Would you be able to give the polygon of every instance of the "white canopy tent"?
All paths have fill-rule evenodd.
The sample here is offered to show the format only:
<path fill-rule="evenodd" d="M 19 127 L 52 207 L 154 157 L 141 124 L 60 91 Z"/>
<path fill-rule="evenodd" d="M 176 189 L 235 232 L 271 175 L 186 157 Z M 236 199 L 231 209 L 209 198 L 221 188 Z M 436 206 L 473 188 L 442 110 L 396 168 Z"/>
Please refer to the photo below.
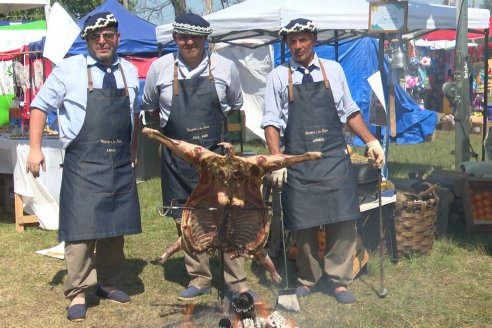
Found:
<path fill-rule="evenodd" d="M 3 52 L 13 50 L 19 48 L 32 42 L 40 40 L 44 36 L 46 35 L 46 28 L 42 29 L 34 29 L 31 28 L 27 29 L 22 29 L 0 30 L 0 39 L 2 40 L 2 44 L 0 44 L 0 51 Z M 26 10 L 35 8 L 44 7 L 45 19 L 48 23 L 49 14 L 51 9 L 50 4 L 50 0 L 0 0 L 0 13 L 5 14 L 12 11 Z"/>
<path fill-rule="evenodd" d="M 44 7 L 46 19 L 47 21 L 48 19 L 50 8 L 50 0 L 0 0 L 0 13 L 3 14 L 7 13 L 11 11 L 25 10 L 32 9 L 40 7 Z"/>
<path fill-rule="evenodd" d="M 277 31 L 291 20 L 300 17 L 312 19 L 319 29 L 318 38 L 321 43 L 332 40 L 336 31 L 340 40 L 357 37 L 367 32 L 369 24 L 369 2 L 365 0 L 355 0 L 333 1 L 328 5 L 326 0 L 248 0 L 220 11 L 204 16 L 214 30 L 209 39 L 213 42 L 225 42 L 240 39 L 257 37 L 272 42 L 277 41 Z M 419 3 L 409 0 L 408 9 L 408 28 L 409 32 L 440 29 L 456 29 L 456 7 L 443 5 Z M 488 9 L 468 8 L 468 28 L 473 29 L 489 28 L 489 19 L 490 13 Z M 163 46 L 172 42 L 172 23 L 156 27 L 157 42 Z"/>

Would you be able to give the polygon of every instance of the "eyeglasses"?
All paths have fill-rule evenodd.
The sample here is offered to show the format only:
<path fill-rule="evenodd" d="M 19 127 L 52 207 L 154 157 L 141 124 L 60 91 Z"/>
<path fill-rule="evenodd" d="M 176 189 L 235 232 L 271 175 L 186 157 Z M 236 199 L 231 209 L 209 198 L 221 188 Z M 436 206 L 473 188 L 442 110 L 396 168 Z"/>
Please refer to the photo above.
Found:
<path fill-rule="evenodd" d="M 92 33 L 87 36 L 89 40 L 94 41 L 95 41 L 99 40 L 101 36 L 102 36 L 104 40 L 109 41 L 113 40 L 114 37 L 116 33 L 112 32 L 103 32 L 101 33 Z"/>
<path fill-rule="evenodd" d="M 198 40 L 205 39 L 205 36 L 201 35 L 180 34 L 179 34 L 176 34 L 176 40 L 179 42 L 186 42 L 189 40 L 197 41 Z"/>

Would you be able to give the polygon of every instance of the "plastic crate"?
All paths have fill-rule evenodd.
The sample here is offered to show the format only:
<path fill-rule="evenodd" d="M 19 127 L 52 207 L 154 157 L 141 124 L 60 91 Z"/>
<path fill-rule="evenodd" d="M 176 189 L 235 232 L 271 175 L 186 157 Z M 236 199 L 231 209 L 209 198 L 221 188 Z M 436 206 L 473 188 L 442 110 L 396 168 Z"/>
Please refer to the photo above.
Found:
<path fill-rule="evenodd" d="M 492 179 L 488 178 L 478 178 L 470 177 L 466 186 L 464 196 L 464 203 L 467 229 L 470 231 L 492 231 Z"/>

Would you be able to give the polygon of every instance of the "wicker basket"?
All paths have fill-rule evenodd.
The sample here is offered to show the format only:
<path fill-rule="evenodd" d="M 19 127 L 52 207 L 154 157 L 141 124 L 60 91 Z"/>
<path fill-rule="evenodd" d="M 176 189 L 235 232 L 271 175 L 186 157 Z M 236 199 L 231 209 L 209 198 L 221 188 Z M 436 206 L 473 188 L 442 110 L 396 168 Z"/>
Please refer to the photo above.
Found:
<path fill-rule="evenodd" d="M 397 248 L 398 255 L 401 256 L 413 254 L 422 255 L 429 253 L 433 245 L 436 227 L 436 218 L 438 199 L 435 190 L 439 186 L 436 184 L 417 194 L 401 192 L 398 192 L 395 207 L 395 225 Z"/>

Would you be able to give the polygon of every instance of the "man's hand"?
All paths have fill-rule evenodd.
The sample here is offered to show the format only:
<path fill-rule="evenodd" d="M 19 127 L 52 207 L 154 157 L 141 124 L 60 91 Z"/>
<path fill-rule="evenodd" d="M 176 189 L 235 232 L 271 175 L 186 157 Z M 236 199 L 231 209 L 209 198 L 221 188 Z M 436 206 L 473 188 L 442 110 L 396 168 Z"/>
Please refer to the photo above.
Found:
<path fill-rule="evenodd" d="M 285 167 L 280 169 L 273 171 L 266 175 L 267 180 L 269 181 L 272 187 L 281 189 L 283 185 L 284 182 L 287 182 L 287 170 Z"/>
<path fill-rule="evenodd" d="M 373 166 L 379 169 L 380 169 L 384 166 L 385 160 L 384 156 L 384 152 L 378 140 L 374 140 L 366 144 L 367 148 L 366 153 L 369 159 L 373 161 Z"/>
<path fill-rule="evenodd" d="M 39 173 L 40 167 L 41 166 L 43 171 L 46 172 L 46 167 L 44 155 L 41 150 L 42 149 L 30 149 L 29 152 L 26 165 L 26 173 L 27 173 L 31 172 L 32 174 L 35 178 L 39 177 Z"/>

